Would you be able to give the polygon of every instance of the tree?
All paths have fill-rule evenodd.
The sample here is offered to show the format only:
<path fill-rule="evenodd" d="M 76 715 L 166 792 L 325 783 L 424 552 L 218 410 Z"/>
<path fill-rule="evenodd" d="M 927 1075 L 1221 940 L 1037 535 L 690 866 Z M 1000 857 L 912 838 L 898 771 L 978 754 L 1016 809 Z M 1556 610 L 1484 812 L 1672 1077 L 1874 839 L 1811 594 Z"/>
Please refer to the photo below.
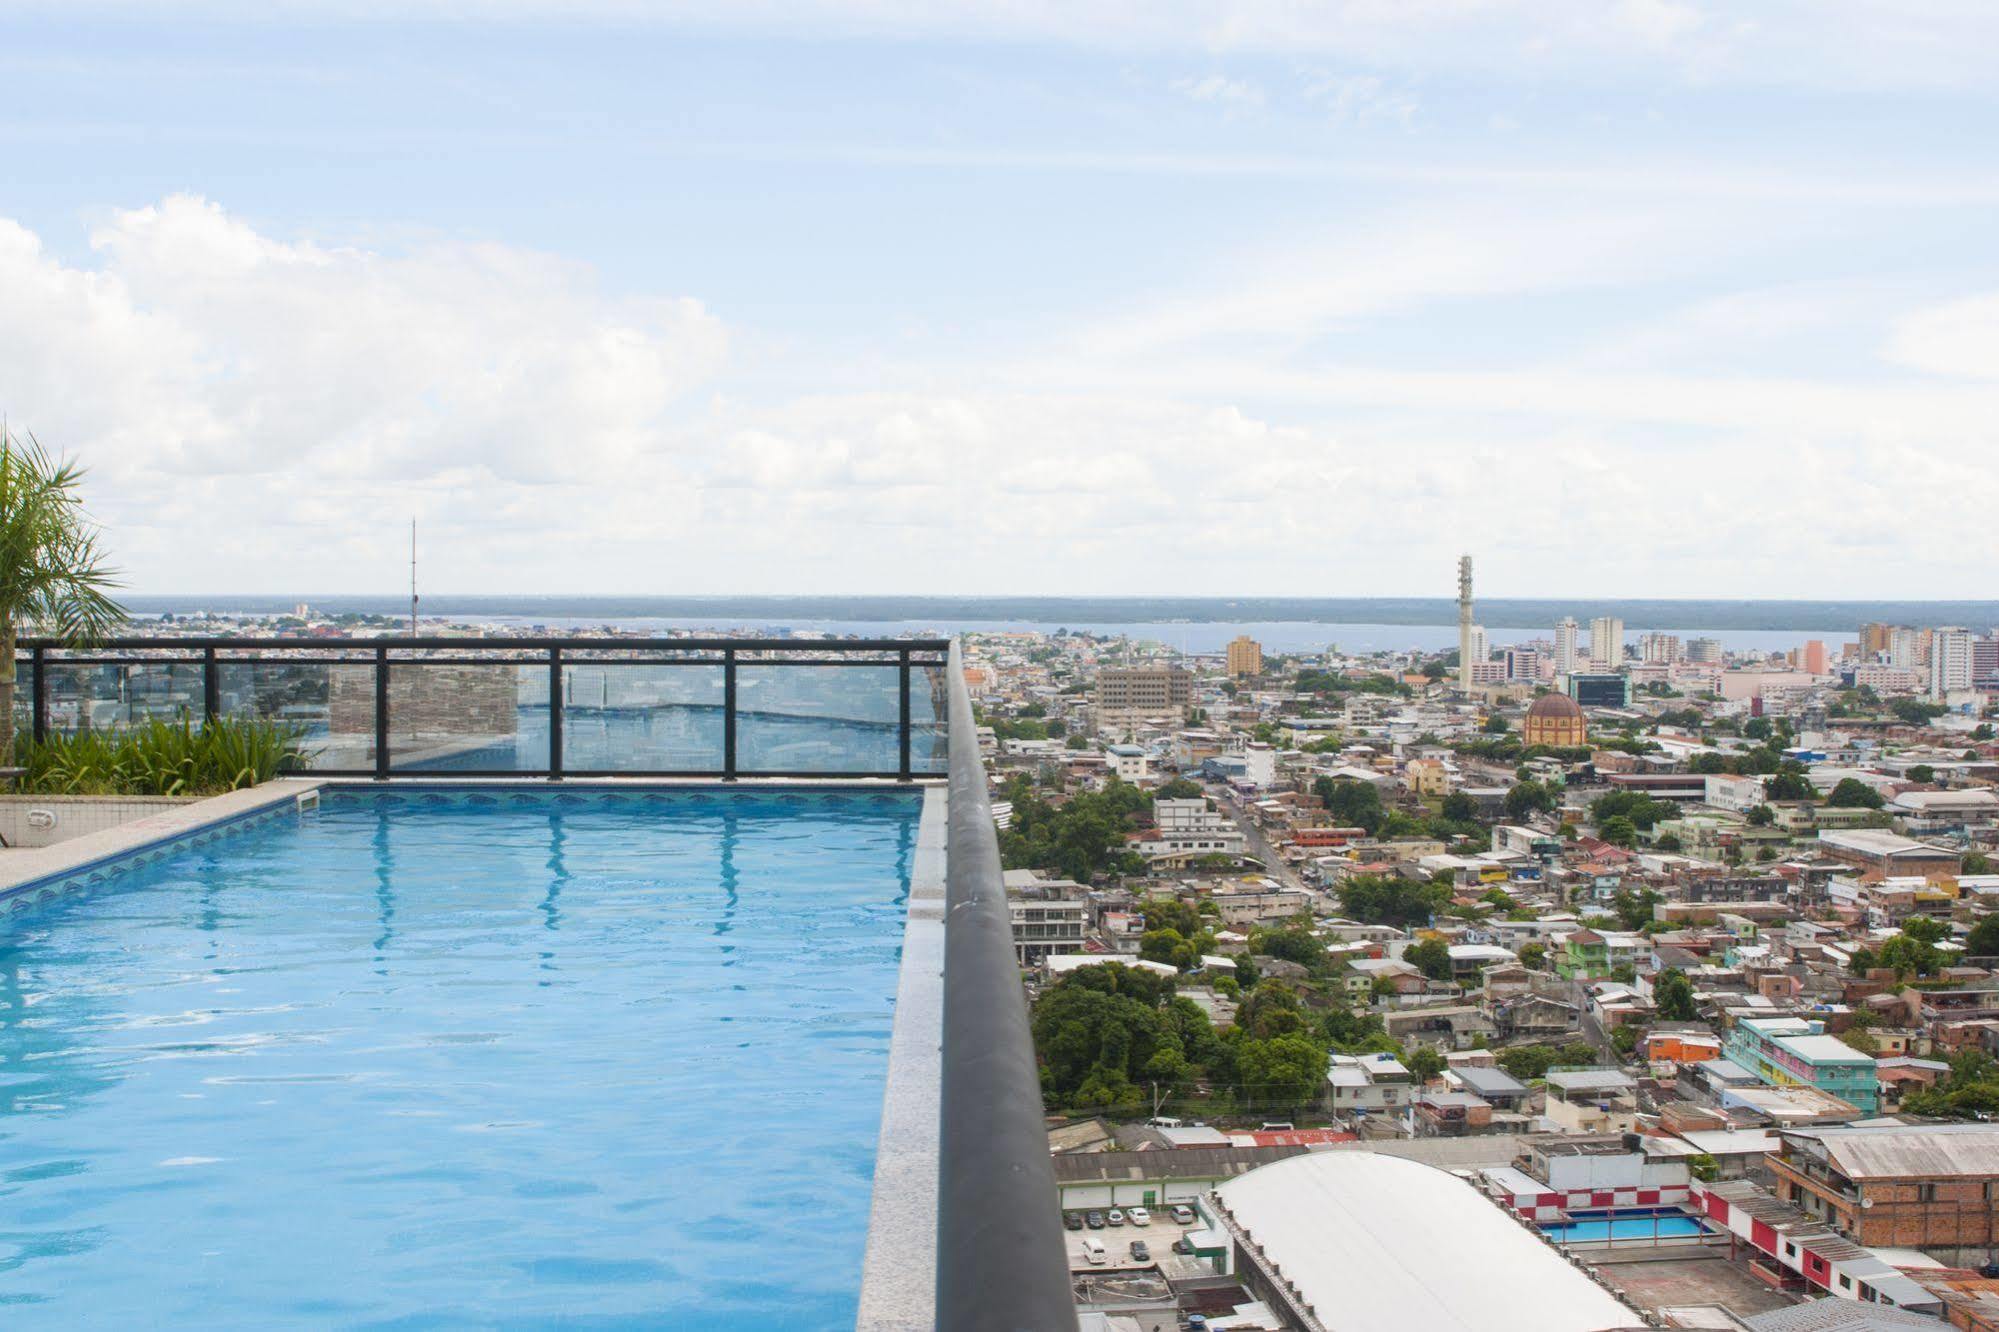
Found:
<path fill-rule="evenodd" d="M 1965 941 L 1966 957 L 1990 957 L 1999 956 L 1999 912 L 1984 917 L 1972 928 Z"/>
<path fill-rule="evenodd" d="M 1815 797 L 1816 791 L 1801 765 L 1790 760 L 1771 775 L 1766 785 L 1766 794 L 1769 799 L 1779 801 L 1810 801 Z"/>
<path fill-rule="evenodd" d="M 1178 777 L 1166 783 L 1153 792 L 1153 800 L 1168 799 L 1186 799 L 1203 798 L 1205 793 L 1199 783 L 1184 777 Z"/>
<path fill-rule="evenodd" d="M 1487 733 L 1493 735 L 1505 735 L 1510 728 L 1506 718 L 1494 712 L 1485 719 L 1482 729 Z"/>
<path fill-rule="evenodd" d="M 1909 781 L 1925 784 L 1929 784 L 1935 782 L 1935 770 L 1931 765 L 1919 764 L 1910 767 L 1905 774 Z"/>
<path fill-rule="evenodd" d="M 1944 714 L 1949 709 L 1941 703 L 1933 703 L 1913 697 L 1898 697 L 1889 702 L 1889 710 L 1899 720 L 1909 725 L 1920 726 Z"/>
<path fill-rule="evenodd" d="M 1629 817 L 1620 815 L 1610 819 L 1600 827 L 1600 834 L 1604 840 L 1618 846 L 1627 847 L 1633 846 L 1637 840 L 1638 830 Z"/>
<path fill-rule="evenodd" d="M 1373 782 L 1355 779 L 1337 779 L 1323 776 L 1314 782 L 1313 792 L 1325 805 L 1329 815 L 1337 826 L 1361 827 L 1372 836 L 1383 822 L 1384 814 L 1379 790 Z"/>
<path fill-rule="evenodd" d="M 1774 810 L 1767 804 L 1759 804 L 1748 810 L 1746 818 L 1748 824 L 1753 827 L 1768 827 L 1774 822 Z"/>
<path fill-rule="evenodd" d="M 1993 861 L 1989 855 L 1981 851 L 1970 851 L 1963 857 L 1960 871 L 1961 875 L 1983 875 L 1993 873 Z"/>
<path fill-rule="evenodd" d="M 1654 800 L 1639 793 L 1627 791 L 1615 791 L 1593 801 L 1590 807 L 1592 820 L 1600 826 L 1613 818 L 1624 817 L 1638 830 L 1649 830 L 1659 822 L 1673 813 L 1673 807 L 1666 802 Z"/>
<path fill-rule="evenodd" d="M 1477 803 L 1468 795 L 1462 792 L 1453 792 L 1445 796 L 1440 806 L 1440 815 L 1445 819 L 1454 822 L 1471 822 L 1477 818 Z"/>
<path fill-rule="evenodd" d="M 29 626 L 69 644 L 91 642 L 125 619 L 125 611 L 109 594 L 118 582 L 99 547 L 97 530 L 83 510 L 80 488 L 84 470 L 72 460 L 54 460 L 32 436 L 20 437 L 0 426 L 0 756 L 13 753 L 16 678 L 15 655 L 18 632 Z"/>
<path fill-rule="evenodd" d="M 1438 1050 L 1428 1045 L 1418 1045 L 1407 1054 L 1402 1061 L 1418 1085 L 1425 1084 L 1439 1076 L 1448 1066 L 1448 1062 Z"/>
<path fill-rule="evenodd" d="M 1525 944 L 1519 951 L 1518 956 L 1521 963 L 1530 969 L 1539 970 L 1544 967 L 1547 950 L 1545 944 L 1537 941 Z"/>
<path fill-rule="evenodd" d="M 1995 737 L 1995 730 L 1992 724 L 1981 722 L 1970 732 L 1970 738 L 1975 742 L 1983 743 L 1992 741 Z"/>
<path fill-rule="evenodd" d="M 1553 790 L 1535 781 L 1527 780 L 1519 782 L 1509 790 L 1505 799 L 1505 806 L 1508 817 L 1517 821 L 1523 820 L 1532 813 L 1553 811 L 1557 806 L 1557 799 Z"/>
<path fill-rule="evenodd" d="M 1656 838 L 1654 842 L 1655 849 L 1662 852 L 1678 853 L 1684 849 L 1681 839 L 1674 833 L 1665 833 Z"/>
<path fill-rule="evenodd" d="M 1635 931 L 1654 920 L 1653 908 L 1661 899 L 1660 894 L 1650 889 L 1645 889 L 1635 893 L 1627 888 L 1619 888 L 1612 898 L 1612 908 L 1622 928 L 1627 931 Z"/>
<path fill-rule="evenodd" d="M 1826 804 L 1831 807 L 1881 809 L 1885 800 L 1879 791 L 1855 778 L 1841 778 L 1826 799 Z"/>
<path fill-rule="evenodd" d="M 1252 952 L 1295 963 L 1315 972 L 1325 971 L 1329 961 L 1325 945 L 1307 929 L 1299 928 L 1258 931 L 1252 939 Z"/>
<path fill-rule="evenodd" d="M 1660 1018 L 1671 1021 L 1690 1022 L 1697 1019 L 1697 1009 L 1693 987 L 1684 973 L 1677 968 L 1664 968 L 1654 979 L 1653 996 Z"/>
<path fill-rule="evenodd" d="M 1266 1039 L 1243 1040 L 1237 1049 L 1236 1064 L 1238 1079 L 1251 1101 L 1276 1105 L 1300 1105 L 1316 1094 L 1326 1072 L 1327 1052 L 1303 1032 L 1293 1032 Z"/>
<path fill-rule="evenodd" d="M 1449 902 L 1452 893 L 1447 886 L 1396 876 L 1356 875 L 1343 882 L 1338 889 L 1344 915 L 1364 923 L 1387 924 L 1402 928 L 1429 924 L 1436 912 Z"/>
<path fill-rule="evenodd" d="M 1430 936 L 1413 943 L 1405 950 L 1402 960 L 1418 968 L 1426 976 L 1434 980 L 1449 980 L 1451 976 L 1451 962 L 1448 947 L 1441 938 Z"/>

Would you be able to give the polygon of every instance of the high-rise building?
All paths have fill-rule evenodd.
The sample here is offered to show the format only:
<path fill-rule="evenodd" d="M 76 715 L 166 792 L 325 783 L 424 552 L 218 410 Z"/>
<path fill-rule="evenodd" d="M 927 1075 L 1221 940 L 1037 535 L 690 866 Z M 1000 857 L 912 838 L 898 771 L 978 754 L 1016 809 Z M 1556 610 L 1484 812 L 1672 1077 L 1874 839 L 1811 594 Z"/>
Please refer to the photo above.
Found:
<path fill-rule="evenodd" d="M 1098 726 L 1113 726 L 1152 716 L 1184 715 L 1192 700 L 1192 676 L 1179 667 L 1159 666 L 1155 667 L 1108 667 L 1100 670 L 1097 681 Z"/>
<path fill-rule="evenodd" d="M 1681 662 L 1685 656 L 1684 645 L 1676 635 L 1655 631 L 1650 631 L 1640 636 L 1639 647 L 1641 661 L 1652 664 L 1671 664 Z"/>
<path fill-rule="evenodd" d="M 1874 660 L 1878 655 L 1889 651 L 1890 636 L 1895 627 L 1884 623 L 1868 623 L 1861 626 L 1859 634 L 1859 654 L 1866 660 Z"/>
<path fill-rule="evenodd" d="M 1974 639 L 1972 645 L 1973 679 L 1975 687 L 1991 682 L 1999 683 L 1999 635 L 1987 634 Z"/>
<path fill-rule="evenodd" d="M 1888 664 L 1905 669 L 1915 669 L 1925 663 L 1921 649 L 1923 638 L 1917 629 L 1901 626 L 1894 626 L 1889 629 L 1886 648 Z"/>
<path fill-rule="evenodd" d="M 1809 640 L 1803 645 L 1800 655 L 1800 663 L 1804 671 L 1815 676 L 1826 674 L 1828 661 L 1827 646 L 1822 640 Z"/>
<path fill-rule="evenodd" d="M 1578 669 L 1578 623 L 1573 617 L 1564 617 L 1555 625 L 1554 670 L 1559 675 L 1569 675 Z"/>
<path fill-rule="evenodd" d="M 1538 648 L 1525 646 L 1515 646 L 1505 649 L 1506 678 L 1510 681 L 1534 681 L 1539 679 L 1542 660 L 1542 654 Z"/>
<path fill-rule="evenodd" d="M 1709 637 L 1698 637 L 1688 641 L 1686 645 L 1686 661 L 1696 664 L 1719 664 L 1723 657 L 1722 645 L 1719 640 Z"/>
<path fill-rule="evenodd" d="M 1471 659 L 1474 665 L 1489 661 L 1491 657 L 1491 649 L 1488 635 L 1483 626 L 1474 624 L 1471 628 Z"/>
<path fill-rule="evenodd" d="M 1940 698 L 1952 691 L 1970 689 L 1973 678 L 1973 636 L 1968 629 L 1957 627 L 1937 628 L 1932 635 L 1930 658 L 1930 696 Z"/>
<path fill-rule="evenodd" d="M 1263 672 L 1263 651 L 1260 644 L 1246 635 L 1240 635 L 1226 645 L 1226 668 L 1229 676 L 1239 678 L 1260 676 Z"/>
<path fill-rule="evenodd" d="M 1624 647 L 1625 626 L 1620 617 L 1602 616 L 1592 619 L 1590 631 L 1592 656 L 1597 660 L 1613 668 L 1622 664 L 1625 658 Z"/>

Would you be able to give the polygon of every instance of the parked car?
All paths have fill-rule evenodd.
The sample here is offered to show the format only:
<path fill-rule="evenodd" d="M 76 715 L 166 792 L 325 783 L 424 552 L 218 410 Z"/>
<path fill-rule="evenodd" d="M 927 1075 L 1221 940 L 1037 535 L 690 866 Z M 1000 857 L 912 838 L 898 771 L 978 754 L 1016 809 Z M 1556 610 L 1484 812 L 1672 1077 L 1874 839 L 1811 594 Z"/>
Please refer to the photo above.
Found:
<path fill-rule="evenodd" d="M 1093 1237 L 1086 1237 L 1082 1242 L 1083 1249 L 1088 1262 L 1093 1265 L 1100 1265 L 1107 1262 L 1107 1250 L 1104 1244 Z"/>
<path fill-rule="evenodd" d="M 1261 1123 L 1259 1131 L 1270 1132 L 1282 1131 L 1287 1132 L 1296 1130 L 1294 1123 L 1289 1121 L 1271 1121 Z"/>
<path fill-rule="evenodd" d="M 1151 1225 L 1151 1213 L 1143 1206 L 1130 1208 L 1127 1214 L 1129 1221 L 1133 1226 L 1144 1227 Z"/>
<path fill-rule="evenodd" d="M 1086 1223 L 1090 1229 L 1103 1229 L 1105 1225 L 1105 1218 L 1103 1212 L 1094 1210 L 1087 1213 Z"/>
<path fill-rule="evenodd" d="M 1073 1231 L 1083 1229 L 1084 1221 L 1080 1213 L 1073 1211 L 1065 1211 L 1063 1215 L 1063 1221 L 1066 1229 Z"/>
<path fill-rule="evenodd" d="M 1173 1206 L 1171 1213 L 1172 1218 L 1175 1223 L 1183 1225 L 1191 1225 L 1196 1223 L 1196 1214 L 1190 1206 L 1183 1204 Z"/>
<path fill-rule="evenodd" d="M 1126 1222 L 1126 1217 L 1123 1211 L 1113 1207 L 1107 1214 L 1108 1224 L 1112 1227 L 1122 1227 Z"/>
<path fill-rule="evenodd" d="M 1129 1246 L 1129 1253 L 1132 1260 L 1138 1262 L 1151 1262 L 1149 1248 L 1144 1240 L 1133 1240 Z"/>
<path fill-rule="evenodd" d="M 1172 1247 L 1174 1252 L 1186 1255 L 1192 1255 L 1195 1251 L 1194 1246 L 1189 1238 L 1183 1235 L 1174 1241 Z"/>

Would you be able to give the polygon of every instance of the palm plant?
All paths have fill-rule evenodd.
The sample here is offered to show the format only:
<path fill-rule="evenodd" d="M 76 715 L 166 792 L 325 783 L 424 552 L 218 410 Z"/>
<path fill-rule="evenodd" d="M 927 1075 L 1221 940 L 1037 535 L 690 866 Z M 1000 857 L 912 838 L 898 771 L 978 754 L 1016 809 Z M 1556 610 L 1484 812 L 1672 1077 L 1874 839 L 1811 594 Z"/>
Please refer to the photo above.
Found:
<path fill-rule="evenodd" d="M 125 611 L 108 593 L 118 584 L 100 549 L 97 528 L 84 511 L 79 488 L 84 470 L 72 460 L 52 458 L 32 436 L 15 435 L 0 425 L 0 755 L 13 752 L 16 634 L 28 626 L 68 644 L 90 643 L 124 620 Z"/>

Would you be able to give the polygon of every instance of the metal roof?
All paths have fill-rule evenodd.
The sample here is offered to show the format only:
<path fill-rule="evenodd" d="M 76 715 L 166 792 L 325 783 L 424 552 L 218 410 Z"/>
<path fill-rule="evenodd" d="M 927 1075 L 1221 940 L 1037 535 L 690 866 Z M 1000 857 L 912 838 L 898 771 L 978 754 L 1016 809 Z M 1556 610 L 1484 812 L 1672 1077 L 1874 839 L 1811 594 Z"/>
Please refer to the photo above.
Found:
<path fill-rule="evenodd" d="M 1817 1139 L 1840 1171 L 1853 1179 L 1880 1179 L 1910 1177 L 1999 1176 L 1999 1124 L 1968 1123 L 1952 1125 L 1870 1127 L 1792 1131 L 1792 1136 Z"/>

